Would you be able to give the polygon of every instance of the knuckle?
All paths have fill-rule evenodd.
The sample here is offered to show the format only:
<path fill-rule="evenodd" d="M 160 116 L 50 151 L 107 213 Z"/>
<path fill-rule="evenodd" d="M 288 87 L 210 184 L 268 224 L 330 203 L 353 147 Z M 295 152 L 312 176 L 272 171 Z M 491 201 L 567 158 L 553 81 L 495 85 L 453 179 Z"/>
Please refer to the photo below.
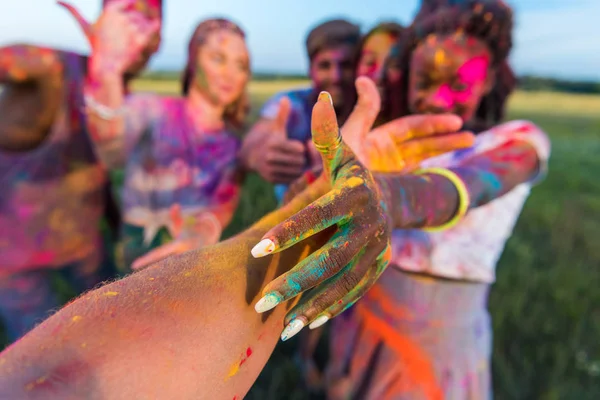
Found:
<path fill-rule="evenodd" d="M 343 292 L 343 294 L 346 294 L 350 292 L 354 289 L 356 288 L 360 281 L 360 279 L 354 271 L 350 270 L 341 277 L 340 282 L 340 288 Z"/>
<path fill-rule="evenodd" d="M 331 303 L 327 296 L 323 295 L 325 296 L 317 296 L 313 301 L 311 307 L 310 307 L 315 314 L 315 315 L 321 312 L 326 309 L 332 304 L 329 303 Z"/>
<path fill-rule="evenodd" d="M 339 250 L 335 251 L 330 251 L 324 263 L 324 268 L 327 275 L 333 275 L 338 271 L 345 266 L 346 262 L 345 255 L 343 250 Z"/>

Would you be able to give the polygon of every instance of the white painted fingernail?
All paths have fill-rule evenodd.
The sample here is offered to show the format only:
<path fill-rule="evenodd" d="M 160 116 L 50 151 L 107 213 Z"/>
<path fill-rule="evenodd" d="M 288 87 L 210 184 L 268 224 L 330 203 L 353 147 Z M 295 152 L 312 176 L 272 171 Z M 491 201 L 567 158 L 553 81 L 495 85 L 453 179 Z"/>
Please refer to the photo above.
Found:
<path fill-rule="evenodd" d="M 305 324 L 301 319 L 294 319 L 286 326 L 281 335 L 281 341 L 285 341 L 294 336 L 304 328 Z"/>
<path fill-rule="evenodd" d="M 275 246 L 274 242 L 269 239 L 263 239 L 256 245 L 255 245 L 251 251 L 251 253 L 253 257 L 258 258 L 263 257 L 271 253 L 275 250 Z"/>
<path fill-rule="evenodd" d="M 312 322 L 309 326 L 310 329 L 314 329 L 319 327 L 326 323 L 329 319 L 329 316 L 325 315 L 321 315 Z"/>
<path fill-rule="evenodd" d="M 274 291 L 275 292 L 269 292 L 258 301 L 255 306 L 255 312 L 262 313 L 272 309 L 280 303 L 282 297 L 279 293 Z"/>

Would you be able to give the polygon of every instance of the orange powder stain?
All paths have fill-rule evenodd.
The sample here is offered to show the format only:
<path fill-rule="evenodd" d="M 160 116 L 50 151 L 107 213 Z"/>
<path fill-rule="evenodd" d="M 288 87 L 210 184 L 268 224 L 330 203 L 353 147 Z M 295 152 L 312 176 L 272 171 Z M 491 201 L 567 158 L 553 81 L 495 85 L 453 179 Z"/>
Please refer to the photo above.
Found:
<path fill-rule="evenodd" d="M 232 366 L 225 380 L 226 380 L 232 377 L 237 374 L 240 368 L 248 359 L 252 354 L 252 350 L 249 346 L 246 350 L 246 352 L 242 354 L 241 360 L 233 365 Z"/>
<path fill-rule="evenodd" d="M 113 297 L 118 295 L 118 292 L 110 291 L 109 292 L 105 292 L 103 295 L 107 297 Z"/>
<path fill-rule="evenodd" d="M 47 378 L 44 376 L 26 385 L 25 388 L 27 391 L 31 391 L 32 390 L 37 386 L 41 385 L 45 382 Z"/>
<path fill-rule="evenodd" d="M 73 316 L 71 320 L 73 321 L 71 322 L 76 322 L 82 319 L 82 317 L 78 315 L 74 315 L 76 316 Z"/>
<path fill-rule="evenodd" d="M 391 390 L 395 393 L 400 393 L 410 391 L 416 389 L 420 389 L 426 394 L 426 398 L 434 400 L 443 399 L 442 391 L 438 384 L 429 356 L 425 353 L 421 347 L 411 339 L 398 333 L 388 324 L 383 320 L 373 314 L 362 304 L 358 303 L 356 306 L 356 312 L 363 319 L 365 328 L 377 333 L 391 349 L 401 356 L 410 367 L 405 369 L 405 379 L 399 380 Z"/>

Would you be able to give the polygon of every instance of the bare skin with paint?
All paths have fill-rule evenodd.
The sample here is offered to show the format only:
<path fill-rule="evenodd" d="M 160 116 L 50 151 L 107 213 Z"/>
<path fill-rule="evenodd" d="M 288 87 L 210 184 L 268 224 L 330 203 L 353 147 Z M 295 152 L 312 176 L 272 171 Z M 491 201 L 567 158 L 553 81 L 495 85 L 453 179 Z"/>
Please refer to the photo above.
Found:
<path fill-rule="evenodd" d="M 147 269 L 88 293 L 58 312 L 0 355 L 0 393 L 3 397 L 36 398 L 68 398 L 90 393 L 93 398 L 162 397 L 191 398 L 224 398 L 243 397 L 260 372 L 279 337 L 287 309 L 283 306 L 262 315 L 253 310 L 263 285 L 322 248 L 337 230 L 343 231 L 345 227 L 381 211 L 379 190 L 367 171 L 359 165 L 344 145 L 344 157 L 339 165 L 332 164 L 333 176 L 319 179 L 285 207 L 267 216 L 243 233 L 218 245 L 172 257 Z M 322 220 L 317 211 L 319 199 L 327 199 L 342 190 L 347 217 L 329 230 L 321 224 L 321 234 L 307 235 L 306 239 L 294 246 L 284 240 L 292 232 L 275 225 L 283 221 L 299 224 L 312 214 Z M 286 249 L 269 256 L 256 259 L 250 255 L 251 248 L 265 236 L 281 238 L 277 243 L 287 243 Z M 378 276 L 388 256 L 377 249 L 363 253 L 360 260 L 367 268 L 369 277 Z M 357 294 L 349 285 L 355 278 L 343 279 L 350 271 L 343 271 L 337 280 L 340 300 L 355 298 Z M 375 244 L 385 246 L 388 219 L 383 217 L 378 224 Z M 315 118 L 326 118 L 332 105 L 328 99 L 318 102 Z M 372 236 L 372 228 L 364 225 L 355 232 L 360 241 Z M 327 146 L 338 142 L 336 131 L 322 142 L 324 150 L 333 151 Z M 362 185 L 349 185 L 347 181 L 362 180 Z M 309 300 L 310 310 L 317 310 L 316 302 Z M 335 208 L 344 206 L 340 201 Z"/>

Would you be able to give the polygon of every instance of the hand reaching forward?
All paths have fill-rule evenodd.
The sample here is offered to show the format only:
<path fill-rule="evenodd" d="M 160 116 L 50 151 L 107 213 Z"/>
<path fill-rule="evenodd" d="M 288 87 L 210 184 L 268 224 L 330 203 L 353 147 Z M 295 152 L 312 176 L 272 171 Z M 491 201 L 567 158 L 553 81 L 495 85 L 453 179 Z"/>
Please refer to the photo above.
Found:
<path fill-rule="evenodd" d="M 462 121 L 460 117 L 451 114 L 429 115 L 415 115 L 400 118 L 387 123 L 373 130 L 370 129 L 379 112 L 380 98 L 376 86 L 373 81 L 365 77 L 356 79 L 356 87 L 358 94 L 358 101 L 354 111 L 342 128 L 343 139 L 354 152 L 359 160 L 373 172 L 398 173 L 407 173 L 413 171 L 419 167 L 422 161 L 448 152 L 471 147 L 474 141 L 474 134 L 467 132 L 458 132 L 462 125 Z"/>
<path fill-rule="evenodd" d="M 285 320 L 286 326 L 281 336 L 283 341 L 294 335 L 309 323 L 312 328 L 319 326 L 340 313 L 359 299 L 376 280 L 389 263 L 390 255 L 389 240 L 392 225 L 386 211 L 386 202 L 383 194 L 370 172 L 360 164 L 350 149 L 342 141 L 330 95 L 322 91 L 313 109 L 312 120 L 312 139 L 323 160 L 324 172 L 315 184 L 330 185 L 329 191 L 295 215 L 268 231 L 251 252 L 256 258 L 276 253 L 328 228 L 336 228 L 335 232 L 329 242 L 286 273 L 269 283 L 263 290 L 263 296 L 254 307 L 259 312 L 264 312 L 311 289 L 290 311 Z"/>

